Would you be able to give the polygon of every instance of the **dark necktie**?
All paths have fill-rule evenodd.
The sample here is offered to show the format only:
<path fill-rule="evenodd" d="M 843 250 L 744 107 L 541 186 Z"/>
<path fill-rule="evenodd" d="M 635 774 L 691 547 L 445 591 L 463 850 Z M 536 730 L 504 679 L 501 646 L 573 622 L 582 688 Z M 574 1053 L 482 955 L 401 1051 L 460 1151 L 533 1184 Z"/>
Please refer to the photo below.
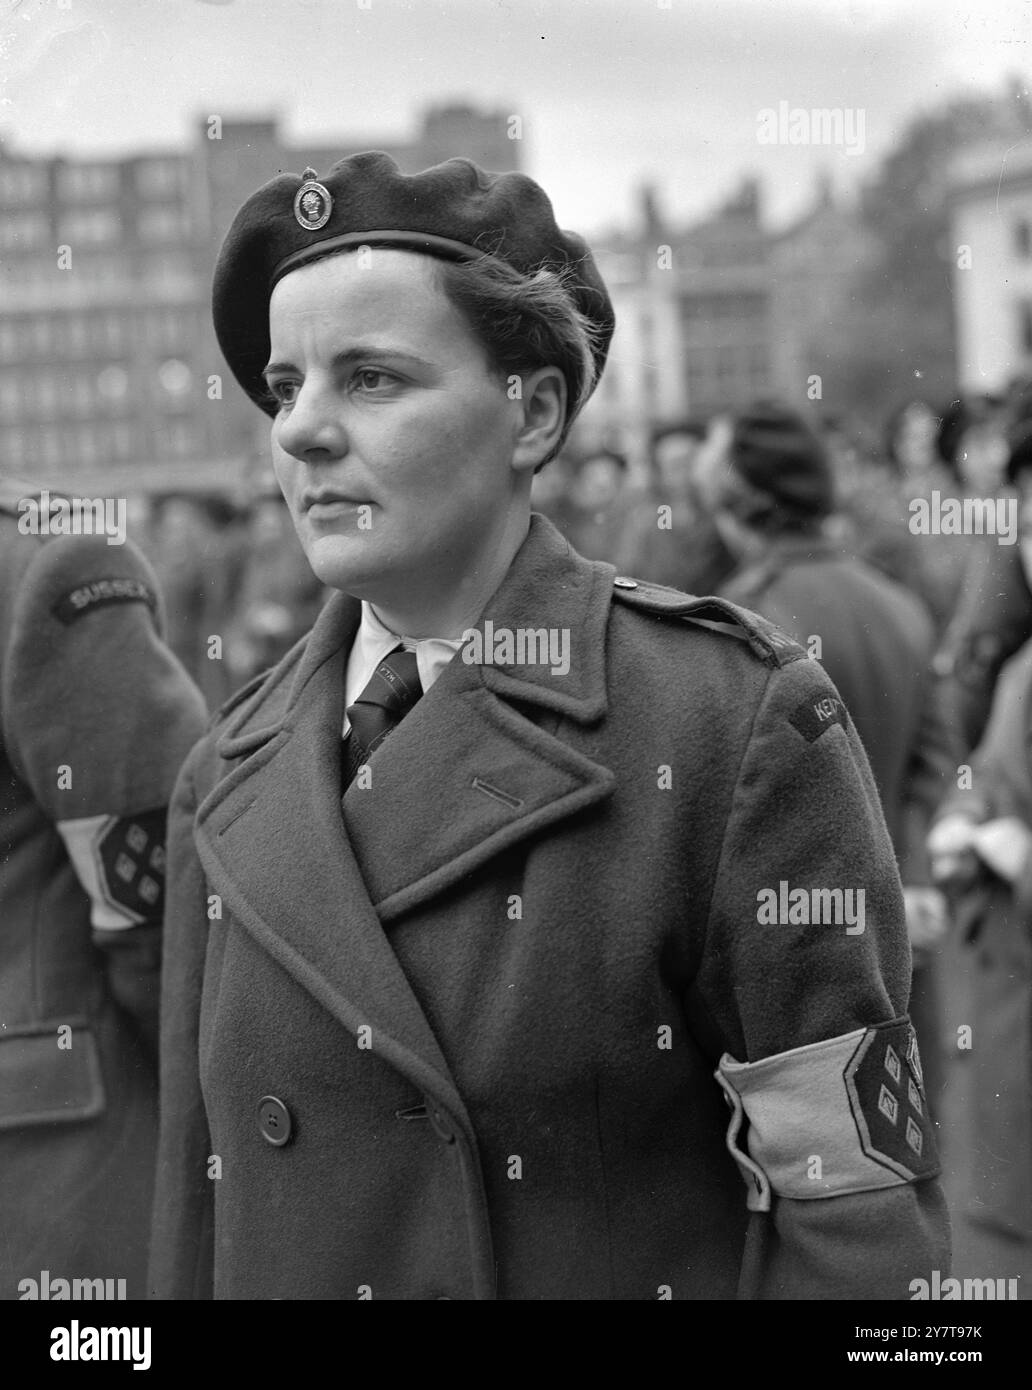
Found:
<path fill-rule="evenodd" d="M 404 650 L 399 646 L 380 662 L 370 680 L 355 702 L 346 708 L 351 728 L 343 747 L 344 787 L 350 786 L 358 771 L 421 697 L 422 692 L 415 653 Z"/>

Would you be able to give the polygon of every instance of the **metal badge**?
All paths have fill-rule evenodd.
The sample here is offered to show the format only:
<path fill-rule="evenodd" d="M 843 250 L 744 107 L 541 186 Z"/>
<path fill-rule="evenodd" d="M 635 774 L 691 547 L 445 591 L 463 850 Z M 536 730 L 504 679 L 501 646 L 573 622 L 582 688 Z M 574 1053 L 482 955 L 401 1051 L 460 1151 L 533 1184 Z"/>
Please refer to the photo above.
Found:
<path fill-rule="evenodd" d="M 293 207 L 296 220 L 305 230 L 314 231 L 321 229 L 329 220 L 332 210 L 332 198 L 328 190 L 317 179 L 315 170 L 309 167 L 302 174 L 303 181 L 295 197 Z"/>

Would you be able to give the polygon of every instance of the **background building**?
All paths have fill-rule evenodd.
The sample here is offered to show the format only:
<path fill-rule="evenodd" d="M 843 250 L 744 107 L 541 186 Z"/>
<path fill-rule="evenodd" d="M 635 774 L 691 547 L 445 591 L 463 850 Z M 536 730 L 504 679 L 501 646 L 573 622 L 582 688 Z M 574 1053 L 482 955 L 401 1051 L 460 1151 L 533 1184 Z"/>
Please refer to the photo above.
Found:
<path fill-rule="evenodd" d="M 286 144 L 274 119 L 200 119 L 188 150 L 146 153 L 116 160 L 38 159 L 0 146 L 0 452 L 5 468 L 69 486 L 90 480 L 132 491 L 233 487 L 246 460 L 266 447 L 267 428 L 229 375 L 210 328 L 210 284 L 218 245 L 243 199 L 280 169 L 301 172 L 308 163 L 322 173 L 344 155 L 371 148 L 385 148 L 409 174 L 457 153 L 496 169 L 518 169 L 520 144 L 508 138 L 508 115 L 449 104 L 428 109 L 413 140 L 402 144 L 367 138 L 314 147 Z"/>
<path fill-rule="evenodd" d="M 1032 138 L 1019 142 L 999 141 L 961 153 L 951 166 L 950 235 L 955 264 L 953 275 L 958 377 L 961 389 L 976 392 L 1001 392 L 1016 375 L 1032 373 Z"/>

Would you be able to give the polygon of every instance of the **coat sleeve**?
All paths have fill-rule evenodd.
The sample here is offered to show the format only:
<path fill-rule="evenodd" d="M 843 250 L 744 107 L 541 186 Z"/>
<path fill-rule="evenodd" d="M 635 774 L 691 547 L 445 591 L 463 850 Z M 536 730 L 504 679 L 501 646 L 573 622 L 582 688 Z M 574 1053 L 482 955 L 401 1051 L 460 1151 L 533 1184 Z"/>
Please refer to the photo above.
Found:
<path fill-rule="evenodd" d="M 728 815 L 694 994 L 725 1050 L 716 1074 L 731 1108 L 729 1144 L 745 1179 L 743 1198 L 752 1212 L 740 1295 L 753 1298 L 909 1298 L 909 1281 L 949 1267 L 949 1230 L 916 1047 L 907 1014 L 911 962 L 899 877 L 869 764 L 842 701 L 819 664 L 802 658 L 772 671 L 748 737 Z"/>
<path fill-rule="evenodd" d="M 206 745 L 202 742 L 184 766 L 174 793 L 169 814 L 169 883 L 165 919 L 165 953 L 161 1005 L 161 1110 L 149 1285 L 151 1296 L 161 1299 L 209 1299 L 213 1297 L 213 1256 L 214 1176 L 208 1176 L 211 1144 L 200 1081 L 199 1062 L 199 1026 L 207 937 L 207 887 L 194 844 L 193 830 L 197 801 L 195 773 Z"/>
<path fill-rule="evenodd" d="M 89 902 L 93 944 L 101 951 L 113 996 L 153 1050 L 156 1046 L 167 805 L 180 765 L 205 728 L 206 713 L 201 695 L 162 639 L 162 604 L 152 569 L 132 544 L 111 548 L 100 535 L 59 537 L 43 543 L 24 573 L 13 603 L 8 648 L 3 655 L 3 740 L 15 769 L 61 836 L 72 865 Z"/>

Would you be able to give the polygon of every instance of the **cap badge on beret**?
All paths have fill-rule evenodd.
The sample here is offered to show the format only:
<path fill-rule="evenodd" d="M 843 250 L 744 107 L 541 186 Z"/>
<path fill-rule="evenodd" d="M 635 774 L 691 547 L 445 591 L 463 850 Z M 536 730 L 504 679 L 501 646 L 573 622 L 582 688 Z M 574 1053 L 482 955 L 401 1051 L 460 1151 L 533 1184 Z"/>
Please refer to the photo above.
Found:
<path fill-rule="evenodd" d="M 302 175 L 303 181 L 294 199 L 293 207 L 296 220 L 305 230 L 316 231 L 325 226 L 331 216 L 333 201 L 328 189 L 317 180 L 316 171 L 308 166 Z"/>

